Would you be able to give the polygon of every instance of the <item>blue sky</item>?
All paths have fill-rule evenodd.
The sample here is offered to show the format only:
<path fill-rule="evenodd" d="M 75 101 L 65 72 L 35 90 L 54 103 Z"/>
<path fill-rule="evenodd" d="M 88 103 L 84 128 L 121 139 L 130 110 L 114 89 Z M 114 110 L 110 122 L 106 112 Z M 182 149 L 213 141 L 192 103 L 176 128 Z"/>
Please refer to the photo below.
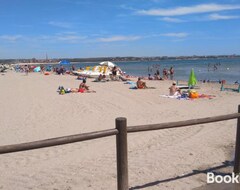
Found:
<path fill-rule="evenodd" d="M 166 56 L 201 55 L 240 54 L 240 0 L 156 0 L 0 0 L 1 4 L 0 11 L 0 22 L 1 26 L 0 35 L 0 59 L 11 58 L 45 58 L 47 52 L 49 58 L 76 58 L 115 56 Z"/>

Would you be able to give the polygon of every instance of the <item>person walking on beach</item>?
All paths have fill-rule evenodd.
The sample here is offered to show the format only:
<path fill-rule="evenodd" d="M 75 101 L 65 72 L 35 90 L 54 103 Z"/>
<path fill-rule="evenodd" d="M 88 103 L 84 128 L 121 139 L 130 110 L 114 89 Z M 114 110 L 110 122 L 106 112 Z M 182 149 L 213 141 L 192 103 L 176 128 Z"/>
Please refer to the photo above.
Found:
<path fill-rule="evenodd" d="M 174 70 L 172 66 L 169 71 L 170 73 L 170 80 L 173 80 L 174 72 Z"/>
<path fill-rule="evenodd" d="M 45 69 L 44 65 L 40 65 L 40 73 L 43 74 L 45 70 Z"/>
<path fill-rule="evenodd" d="M 166 68 L 164 68 L 163 71 L 163 77 L 166 81 L 168 78 L 168 72 Z"/>
<path fill-rule="evenodd" d="M 157 69 L 155 74 L 154 75 L 155 80 L 160 80 L 161 76 L 160 78 L 160 73 L 159 69 Z"/>
<path fill-rule="evenodd" d="M 24 70 L 25 70 L 25 74 L 28 75 L 29 71 L 29 69 L 28 65 L 25 65 Z"/>

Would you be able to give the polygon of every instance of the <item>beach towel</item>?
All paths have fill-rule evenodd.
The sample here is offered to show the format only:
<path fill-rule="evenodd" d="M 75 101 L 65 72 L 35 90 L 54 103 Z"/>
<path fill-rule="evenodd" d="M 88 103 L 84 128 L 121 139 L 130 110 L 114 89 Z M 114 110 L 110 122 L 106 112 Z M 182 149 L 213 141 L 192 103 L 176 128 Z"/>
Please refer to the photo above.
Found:
<path fill-rule="evenodd" d="M 107 79 L 103 79 L 99 81 L 100 80 L 96 79 L 91 82 L 108 82 L 110 80 Z"/>
<path fill-rule="evenodd" d="M 137 85 L 136 84 L 136 82 L 130 81 L 128 81 L 123 84 Z"/>
<path fill-rule="evenodd" d="M 183 100 L 195 100 L 201 98 L 205 98 L 212 99 L 217 96 L 211 95 L 201 94 L 197 97 L 199 98 L 190 98 L 184 94 L 180 95 L 176 95 L 178 96 L 174 95 L 173 96 L 169 95 L 160 95 L 160 97 L 170 98 L 174 99 Z"/>
<path fill-rule="evenodd" d="M 131 87 L 128 88 L 130 89 L 139 89 L 135 86 L 131 86 Z"/>
<path fill-rule="evenodd" d="M 174 94 L 173 96 L 169 95 L 160 95 L 160 97 L 170 98 L 174 99 L 183 100 L 189 100 L 189 98 L 184 96 L 183 98 L 181 95 L 175 96 Z"/>
<path fill-rule="evenodd" d="M 140 90 L 152 89 L 156 89 L 156 87 L 149 87 L 145 88 L 141 88 Z M 132 86 L 128 89 L 140 89 L 136 87 L 138 86 Z"/>

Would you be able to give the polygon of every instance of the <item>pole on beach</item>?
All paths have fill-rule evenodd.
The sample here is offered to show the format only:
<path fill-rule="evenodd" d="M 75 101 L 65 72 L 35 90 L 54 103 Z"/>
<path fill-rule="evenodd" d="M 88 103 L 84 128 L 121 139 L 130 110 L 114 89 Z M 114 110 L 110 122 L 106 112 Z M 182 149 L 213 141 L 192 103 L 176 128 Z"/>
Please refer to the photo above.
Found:
<path fill-rule="evenodd" d="M 240 119 L 238 116 L 237 123 L 237 127 L 236 138 L 235 153 L 234 168 L 234 173 L 236 174 L 240 173 Z M 240 105 L 238 105 L 238 113 L 240 113 Z"/>
<path fill-rule="evenodd" d="M 116 129 L 118 130 L 118 134 L 116 136 L 116 145 L 117 151 L 116 149 L 117 155 L 117 182 L 118 190 L 128 190 L 128 160 L 127 141 L 127 119 L 125 118 L 116 118 Z"/>

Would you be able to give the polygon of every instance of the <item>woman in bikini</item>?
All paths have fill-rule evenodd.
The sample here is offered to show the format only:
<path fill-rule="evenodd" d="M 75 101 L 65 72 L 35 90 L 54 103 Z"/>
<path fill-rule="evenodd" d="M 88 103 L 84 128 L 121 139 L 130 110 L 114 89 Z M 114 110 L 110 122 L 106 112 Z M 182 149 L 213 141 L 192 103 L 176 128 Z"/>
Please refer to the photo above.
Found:
<path fill-rule="evenodd" d="M 83 93 L 86 92 L 88 93 L 93 92 L 97 92 L 93 90 L 89 90 L 89 86 L 86 85 L 86 79 L 83 79 L 83 81 L 79 86 L 79 90 L 77 91 Z"/>
<path fill-rule="evenodd" d="M 139 77 L 137 83 L 136 84 L 138 89 L 143 89 L 147 88 L 146 83 L 140 80 L 142 79 Z"/>

